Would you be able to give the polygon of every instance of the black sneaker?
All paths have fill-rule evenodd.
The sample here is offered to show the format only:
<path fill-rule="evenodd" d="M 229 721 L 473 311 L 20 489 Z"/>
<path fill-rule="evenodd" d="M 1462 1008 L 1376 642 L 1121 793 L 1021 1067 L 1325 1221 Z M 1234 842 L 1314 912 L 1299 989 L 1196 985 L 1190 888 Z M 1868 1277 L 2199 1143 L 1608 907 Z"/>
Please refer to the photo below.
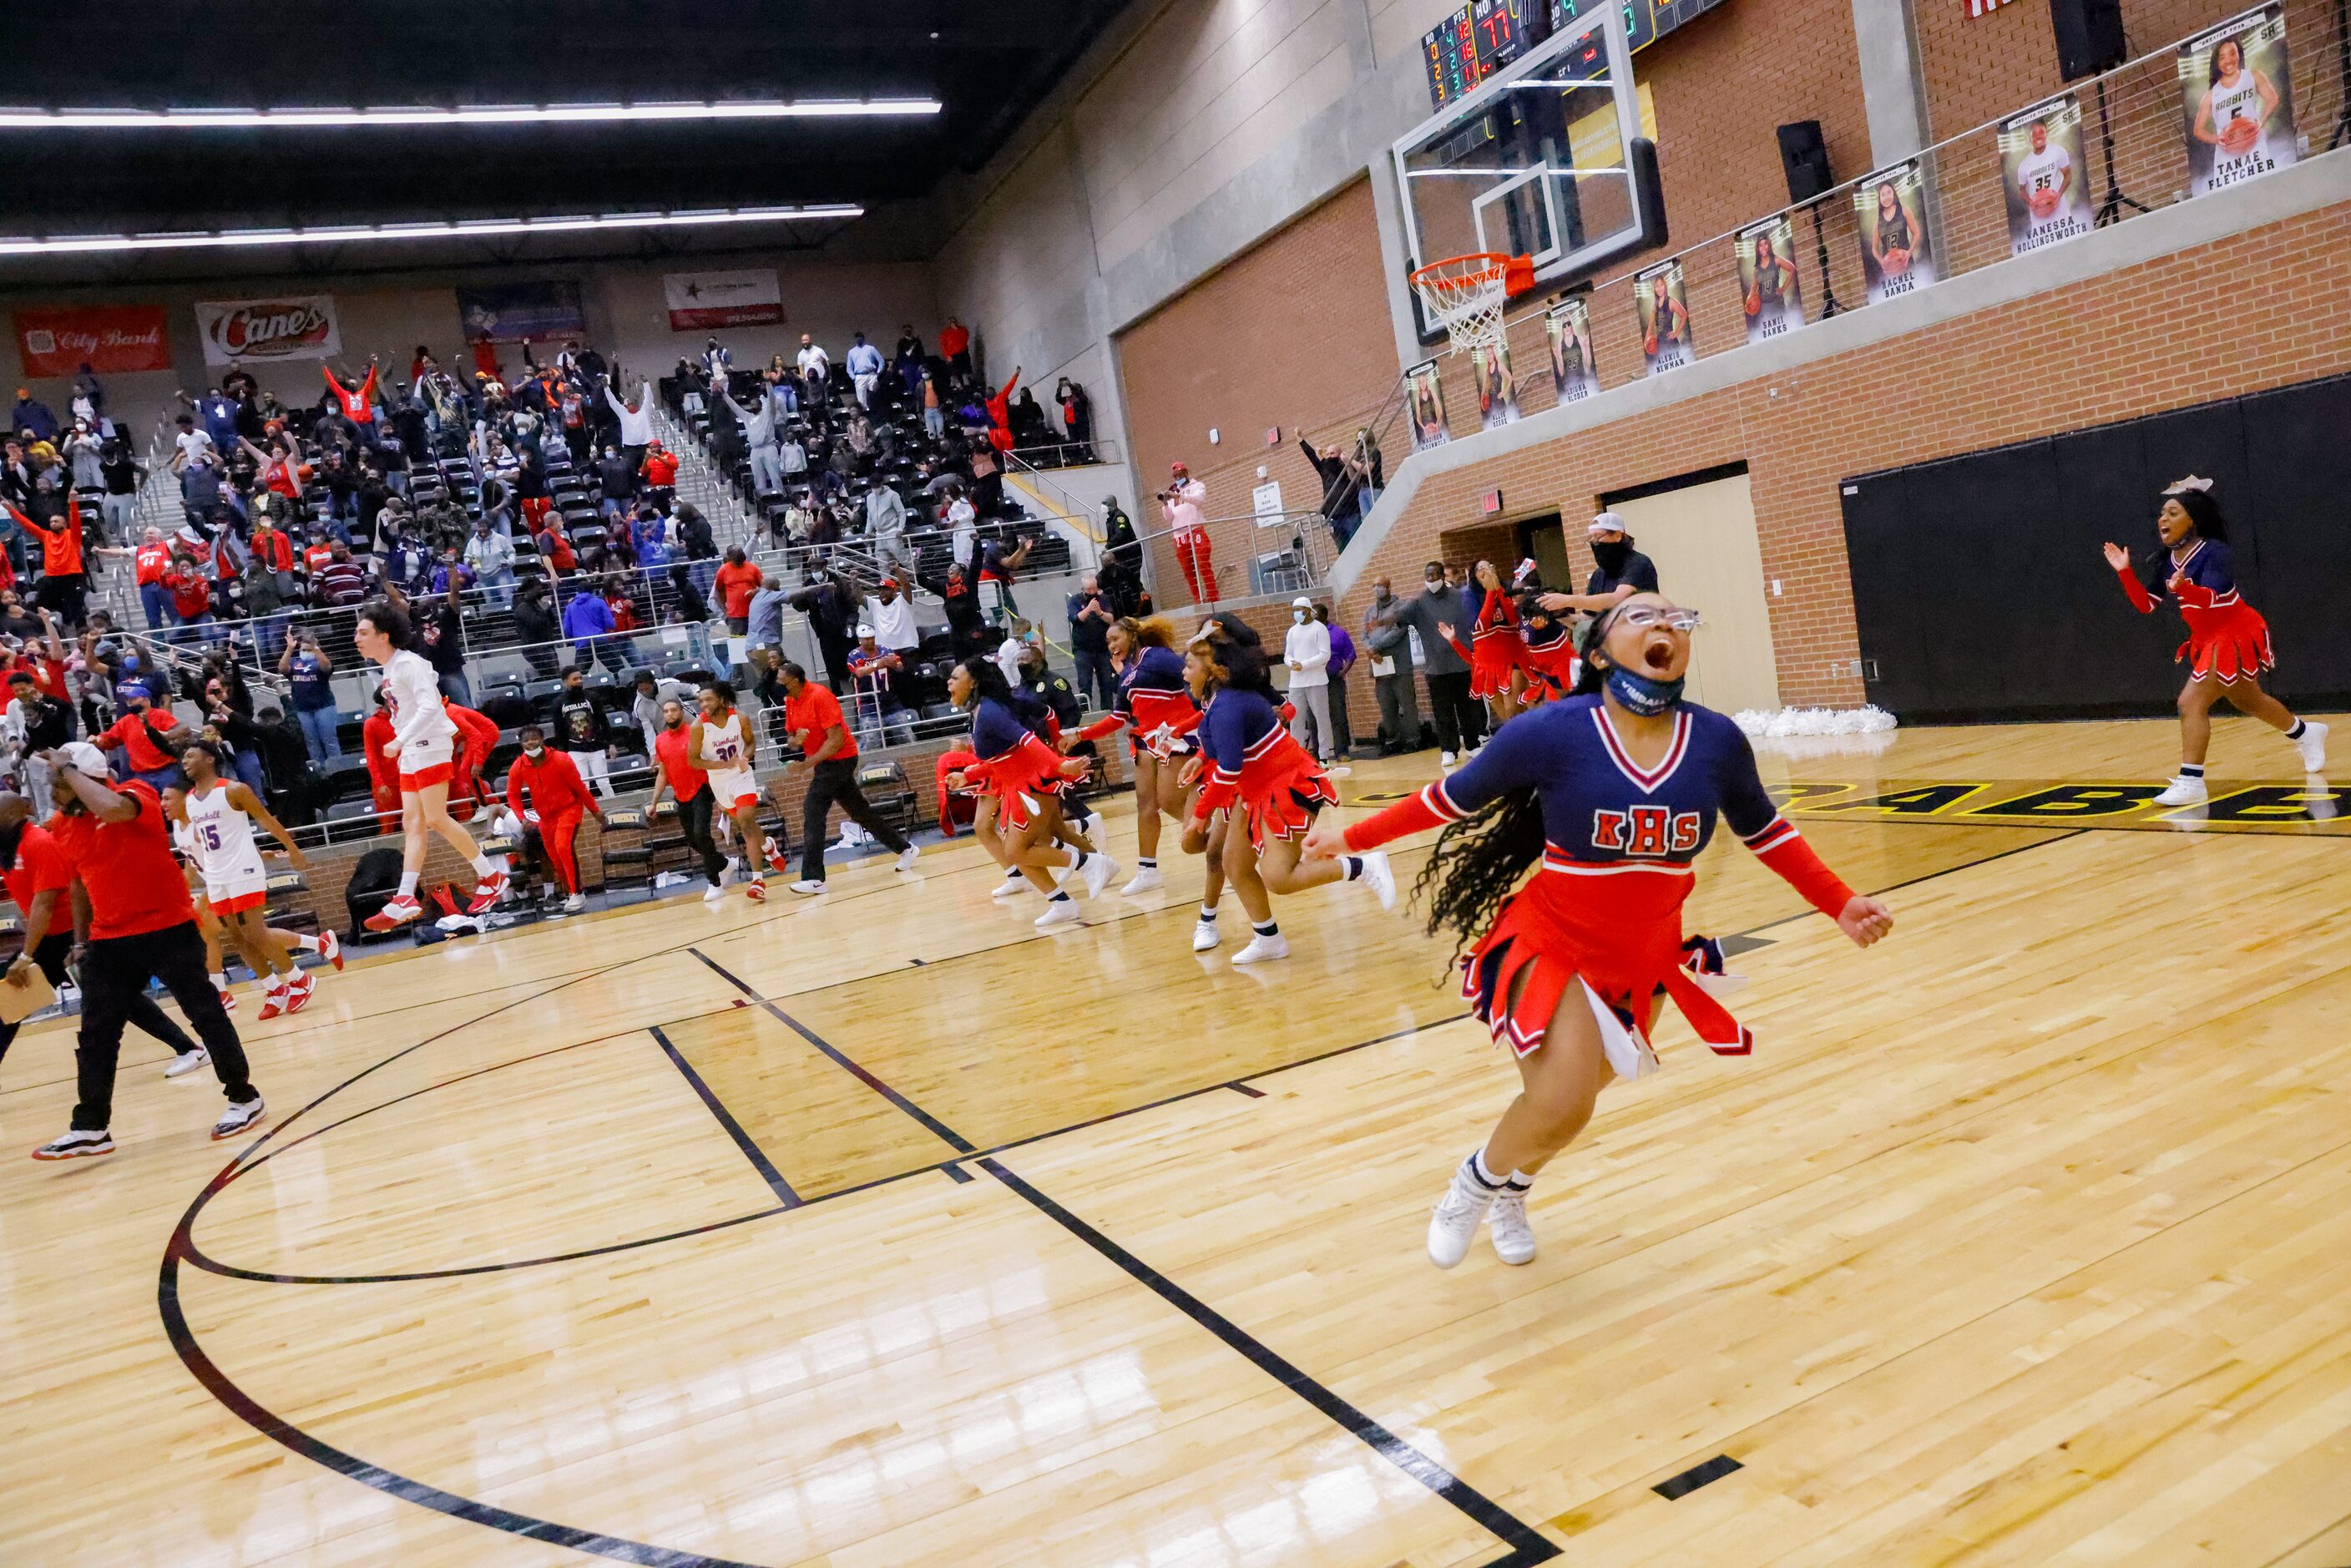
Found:
<path fill-rule="evenodd" d="M 265 1102 L 258 1095 L 246 1103 L 230 1102 L 212 1130 L 211 1137 L 215 1141 L 230 1138 L 261 1120 L 266 1113 Z"/>
<path fill-rule="evenodd" d="M 110 1155 L 115 1147 L 109 1130 L 71 1130 L 34 1151 L 31 1157 L 37 1160 L 56 1161 L 79 1157 Z"/>

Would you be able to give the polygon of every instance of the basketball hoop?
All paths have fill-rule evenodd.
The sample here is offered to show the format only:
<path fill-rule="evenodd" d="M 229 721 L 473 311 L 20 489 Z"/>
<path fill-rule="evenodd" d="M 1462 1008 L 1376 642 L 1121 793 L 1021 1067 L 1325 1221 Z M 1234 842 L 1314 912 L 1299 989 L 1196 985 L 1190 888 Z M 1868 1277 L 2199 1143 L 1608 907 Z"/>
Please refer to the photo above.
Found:
<path fill-rule="evenodd" d="M 1503 311 L 1508 298 L 1529 291 L 1533 285 L 1531 259 L 1498 253 L 1474 253 L 1437 261 L 1414 271 L 1409 278 L 1428 313 L 1443 323 L 1449 333 L 1452 353 L 1494 346 L 1504 337 Z"/>

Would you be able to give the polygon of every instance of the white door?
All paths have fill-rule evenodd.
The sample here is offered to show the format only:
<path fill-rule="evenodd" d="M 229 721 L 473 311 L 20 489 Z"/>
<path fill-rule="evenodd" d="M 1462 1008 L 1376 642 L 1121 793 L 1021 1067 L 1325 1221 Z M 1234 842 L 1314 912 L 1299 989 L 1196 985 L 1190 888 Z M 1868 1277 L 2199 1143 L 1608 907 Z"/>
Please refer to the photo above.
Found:
<path fill-rule="evenodd" d="M 1700 612 L 1704 621 L 1695 635 L 1687 694 L 1703 706 L 1729 714 L 1747 708 L 1773 709 L 1781 706 L 1765 582 L 1748 476 L 1740 475 L 1614 504 L 1635 544 L 1656 565 L 1661 589 L 1674 602 Z"/>

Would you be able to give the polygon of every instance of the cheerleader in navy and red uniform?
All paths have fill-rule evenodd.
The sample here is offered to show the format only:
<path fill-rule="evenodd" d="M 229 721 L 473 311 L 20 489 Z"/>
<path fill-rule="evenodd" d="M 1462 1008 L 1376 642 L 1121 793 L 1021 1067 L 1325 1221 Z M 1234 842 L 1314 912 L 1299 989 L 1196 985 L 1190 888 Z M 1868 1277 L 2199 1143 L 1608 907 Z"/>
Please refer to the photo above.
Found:
<path fill-rule="evenodd" d="M 1202 754 L 1186 766 L 1183 779 L 1201 782 L 1186 838 L 1186 850 L 1204 847 L 1217 813 L 1228 813 L 1222 867 L 1252 922 L 1255 936 L 1232 960 L 1236 965 L 1284 957 L 1290 951 L 1271 912 L 1270 894 L 1290 894 L 1339 880 L 1361 882 L 1387 907 L 1393 906 L 1395 887 L 1385 855 L 1372 852 L 1312 862 L 1301 859 L 1304 835 L 1322 809 L 1338 803 L 1337 792 L 1320 764 L 1292 737 L 1276 706 L 1261 647 L 1234 637 L 1228 625 L 1211 621 L 1194 640 L 1185 654 L 1187 685 L 1205 710 L 1197 733 Z M 1238 830 L 1246 823 L 1247 851 Z"/>
<path fill-rule="evenodd" d="M 1473 569 L 1473 580 L 1483 591 L 1482 603 L 1471 630 L 1472 639 L 1468 658 L 1471 668 L 1471 695 L 1488 702 L 1495 727 L 1517 713 L 1524 679 L 1525 650 L 1516 602 L 1491 561 L 1479 560 Z"/>
<path fill-rule="evenodd" d="M 2109 541 L 2102 548 L 2133 604 L 2142 613 L 2152 613 L 2168 592 L 2178 602 L 2189 633 L 2174 656 L 2189 664 L 2189 675 L 2177 701 L 2182 729 L 2182 764 L 2156 803 L 2167 806 L 2194 805 L 2208 800 L 2204 764 L 2210 734 L 2210 709 L 2223 695 L 2240 711 L 2282 731 L 2298 748 L 2306 774 L 2323 773 L 2327 726 L 2299 718 L 2260 687 L 2259 674 L 2273 664 L 2267 623 L 2239 594 L 2220 511 L 2209 493 L 2212 481 L 2189 476 L 2170 486 L 2156 524 L 2166 552 L 2138 576 L 2125 547 Z"/>
<path fill-rule="evenodd" d="M 1180 823 L 1186 819 L 1186 792 L 1177 779 L 1182 762 L 1193 750 L 1191 737 L 1202 716 L 1186 684 L 1183 655 L 1174 649 L 1174 630 L 1164 619 L 1123 617 L 1106 629 L 1106 643 L 1118 670 L 1114 698 L 1104 717 L 1063 737 L 1062 750 L 1080 741 L 1103 739 L 1123 727 L 1129 730 L 1130 761 L 1134 781 L 1138 845 L 1137 874 L 1121 892 L 1133 896 L 1159 889 L 1165 885 L 1157 858 L 1163 813 Z"/>
<path fill-rule="evenodd" d="M 975 833 L 1000 864 L 1018 871 L 1050 901 L 1037 925 L 1047 928 L 1081 920 L 1081 910 L 1058 883 L 1055 873 L 1080 871 L 1089 897 L 1098 896 L 1118 867 L 1107 853 L 1057 844 L 1054 840 L 1064 821 L 1062 794 L 1070 764 L 1041 737 L 1024 716 L 1020 702 L 992 659 L 975 657 L 957 662 L 949 674 L 949 700 L 972 714 L 971 763 L 945 779 L 949 788 L 978 787 L 985 797 L 974 822 Z"/>
<path fill-rule="evenodd" d="M 1572 695 L 1579 676 L 1582 662 L 1570 620 L 1542 607 L 1539 593 L 1531 592 L 1520 597 L 1520 607 L 1526 680 L 1520 701 L 1525 707 Z"/>
<path fill-rule="evenodd" d="M 1892 928 L 1886 905 L 1847 889 L 1779 813 L 1760 781 L 1748 741 L 1729 717 L 1679 700 L 1696 616 L 1651 593 L 1628 598 L 1604 614 L 1590 656 L 1606 671 L 1604 695 L 1552 701 L 1494 733 L 1474 761 L 1414 797 L 1343 831 L 1334 821 L 1316 828 L 1306 846 L 1316 856 L 1363 852 L 1421 829 L 1447 823 L 1420 883 L 1431 891 L 1429 928 L 1451 927 L 1465 944 L 1463 990 L 1495 1038 L 1510 1041 L 1524 1085 L 1487 1142 L 1462 1163 L 1433 1215 L 1426 1243 L 1433 1261 L 1448 1269 L 1463 1258 L 1483 1218 L 1504 1262 L 1526 1263 L 1535 1251 L 1523 1200 L 1532 1177 L 1581 1132 L 1604 1083 L 1656 1071 L 1646 1031 L 1660 988 L 1716 1052 L 1746 1054 L 1752 1038 L 1697 981 L 1681 933 L 1680 913 L 1719 815 L 1756 854 L 1865 947 Z"/>

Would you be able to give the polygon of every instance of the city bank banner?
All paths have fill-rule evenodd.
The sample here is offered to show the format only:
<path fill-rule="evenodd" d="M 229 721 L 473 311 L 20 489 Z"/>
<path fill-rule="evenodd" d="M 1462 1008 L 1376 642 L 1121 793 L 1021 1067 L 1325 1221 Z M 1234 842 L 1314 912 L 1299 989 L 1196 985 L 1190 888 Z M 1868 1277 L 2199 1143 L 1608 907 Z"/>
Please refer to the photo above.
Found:
<path fill-rule="evenodd" d="M 672 331 L 705 330 L 736 326 L 780 323 L 784 319 L 778 279 L 773 268 L 664 275 L 664 287 Z"/>
<path fill-rule="evenodd" d="M 1790 218 L 1785 213 L 1742 230 L 1737 236 L 1737 263 L 1748 343 L 1771 340 L 1805 324 L 1800 278 L 1793 258 L 1794 244 Z"/>
<path fill-rule="evenodd" d="M 2180 48 L 2178 66 L 2185 117 L 2190 196 L 2200 196 L 2295 162 L 2297 149 L 2283 5 L 2273 3 L 2241 15 L 2194 38 Z"/>
<path fill-rule="evenodd" d="M 2053 243 L 2091 232 L 2095 224 L 2087 189 L 2088 169 L 2082 145 L 2082 109 L 2074 94 L 2066 92 L 2002 123 L 1999 138 L 2011 255 L 2022 255 Z"/>
<path fill-rule="evenodd" d="M 1933 284 L 1937 277 L 1925 214 L 1923 172 L 1917 162 L 1911 161 L 1874 172 L 1856 183 L 1855 199 L 1865 272 L 1867 303 L 1875 304 Z"/>
<path fill-rule="evenodd" d="M 332 295 L 287 295 L 247 300 L 198 302 L 193 306 L 207 365 L 216 367 L 259 362 L 304 360 L 321 361 L 340 357 L 343 350 Z"/>
<path fill-rule="evenodd" d="M 22 371 L 27 378 L 70 377 L 85 363 L 99 374 L 170 370 L 172 362 L 166 336 L 167 312 L 162 306 L 61 306 L 22 309 L 15 312 L 15 327 Z"/>
<path fill-rule="evenodd" d="M 579 283 L 569 281 L 542 281 L 456 291 L 463 332 L 467 342 L 522 342 L 585 337 L 585 325 Z"/>

